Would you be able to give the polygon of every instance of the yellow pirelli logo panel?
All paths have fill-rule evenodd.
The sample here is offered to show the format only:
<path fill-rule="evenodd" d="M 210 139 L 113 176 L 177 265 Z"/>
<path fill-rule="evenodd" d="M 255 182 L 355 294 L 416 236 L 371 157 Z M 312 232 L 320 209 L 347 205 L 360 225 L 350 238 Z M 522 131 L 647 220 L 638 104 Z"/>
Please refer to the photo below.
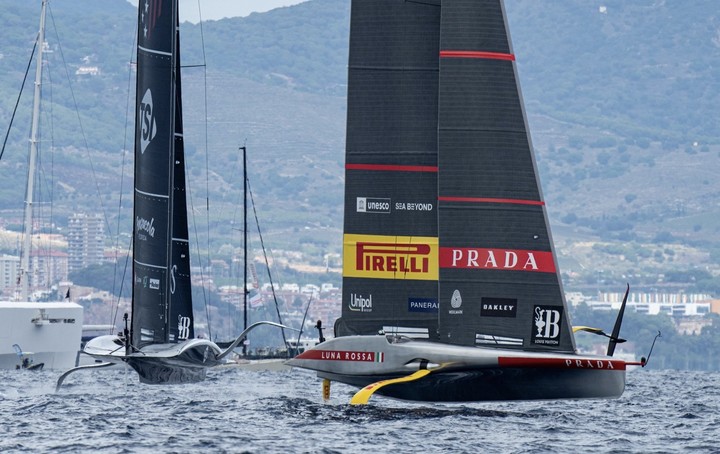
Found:
<path fill-rule="evenodd" d="M 344 243 L 343 276 L 351 277 L 389 279 L 438 280 L 439 272 L 438 237 L 414 237 L 370 235 L 344 234 Z"/>

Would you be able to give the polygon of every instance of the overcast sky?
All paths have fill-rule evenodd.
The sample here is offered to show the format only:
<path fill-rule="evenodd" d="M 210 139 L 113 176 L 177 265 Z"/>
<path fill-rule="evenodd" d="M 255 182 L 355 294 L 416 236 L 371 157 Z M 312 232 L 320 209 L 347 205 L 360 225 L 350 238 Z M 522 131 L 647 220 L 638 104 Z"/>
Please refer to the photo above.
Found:
<path fill-rule="evenodd" d="M 198 22 L 199 16 L 198 9 L 202 15 L 202 20 L 217 20 L 225 17 L 246 16 L 254 12 L 264 12 L 276 8 L 284 6 L 288 6 L 304 2 L 305 0 L 180 0 L 180 20 L 185 21 Z M 137 5 L 139 0 L 127 0 L 132 4 Z"/>

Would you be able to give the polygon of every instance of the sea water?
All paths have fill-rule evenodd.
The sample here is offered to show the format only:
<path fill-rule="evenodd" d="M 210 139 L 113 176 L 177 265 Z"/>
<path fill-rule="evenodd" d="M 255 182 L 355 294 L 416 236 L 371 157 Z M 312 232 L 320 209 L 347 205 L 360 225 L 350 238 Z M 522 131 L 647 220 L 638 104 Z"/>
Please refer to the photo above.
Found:
<path fill-rule="evenodd" d="M 585 452 L 720 453 L 720 374 L 708 372 L 629 370 L 626 391 L 620 399 L 608 400 L 450 404 L 414 403 L 373 396 L 368 406 L 349 406 L 355 388 L 334 383 L 329 402 L 322 401 L 320 380 L 312 373 L 300 370 L 278 371 L 255 371 L 227 368 L 209 371 L 205 383 L 167 386 L 142 385 L 132 370 L 83 371 L 69 376 L 60 392 L 53 390 L 60 371 L 0 371 L 0 452 L 201 452 L 296 453 L 466 453 Z"/>

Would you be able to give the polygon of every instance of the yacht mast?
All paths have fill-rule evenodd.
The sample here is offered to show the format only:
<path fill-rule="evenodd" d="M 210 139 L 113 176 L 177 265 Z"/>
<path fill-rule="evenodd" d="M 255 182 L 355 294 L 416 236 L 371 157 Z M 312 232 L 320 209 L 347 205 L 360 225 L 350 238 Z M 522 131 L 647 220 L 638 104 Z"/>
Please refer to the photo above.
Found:
<path fill-rule="evenodd" d="M 244 183 L 243 190 L 243 198 L 244 196 L 243 205 L 243 245 L 244 251 L 243 255 L 244 259 L 243 273 L 244 277 L 243 284 L 243 307 L 244 321 L 243 328 L 244 330 L 248 328 L 248 316 L 247 297 L 248 293 L 247 284 L 247 266 L 248 262 L 247 257 L 247 170 L 246 147 L 240 147 L 243 153 L 243 179 Z M 243 343 L 243 356 L 247 356 L 247 339 Z"/>
<path fill-rule="evenodd" d="M 27 183 L 24 211 L 24 221 L 23 244 L 19 274 L 20 280 L 20 301 L 28 301 L 29 289 L 29 261 L 31 249 L 32 232 L 33 198 L 35 171 L 38 146 L 38 135 L 41 91 L 45 25 L 46 8 L 48 0 L 43 0 L 42 5 L 39 30 L 37 40 L 37 53 L 33 108 L 30 142 L 30 150 Z"/>

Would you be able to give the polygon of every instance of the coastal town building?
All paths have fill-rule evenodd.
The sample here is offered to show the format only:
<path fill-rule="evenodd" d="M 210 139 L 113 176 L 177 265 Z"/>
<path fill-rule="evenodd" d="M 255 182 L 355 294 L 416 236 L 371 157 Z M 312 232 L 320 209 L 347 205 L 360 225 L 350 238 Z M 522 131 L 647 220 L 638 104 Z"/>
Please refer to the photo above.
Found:
<path fill-rule="evenodd" d="M 70 272 L 84 268 L 91 265 L 104 263 L 104 252 L 105 234 L 103 216 L 98 214 L 75 213 L 68 220 L 68 230 L 67 234 L 68 250 L 68 269 Z"/>
<path fill-rule="evenodd" d="M 675 317 L 700 316 L 713 312 L 720 314 L 720 304 L 713 304 L 715 300 L 709 294 L 679 293 L 660 293 L 641 292 L 628 294 L 627 309 L 651 315 L 664 314 Z M 585 303 L 594 310 L 619 310 L 624 294 L 617 292 L 610 293 L 599 293 L 596 298 L 585 297 L 579 298 L 577 294 L 567 295 L 568 302 L 574 305 Z"/>
<path fill-rule="evenodd" d="M 4 254 L 0 256 L 0 291 L 6 294 L 8 291 L 12 292 L 17 285 L 18 270 L 20 265 L 20 257 L 11 255 Z"/>
<path fill-rule="evenodd" d="M 62 251 L 50 249 L 33 249 L 30 255 L 29 266 L 29 285 L 31 289 L 47 290 L 60 281 L 67 280 L 68 276 L 68 254 Z M 20 265 L 20 257 L 5 254 L 0 257 L 0 290 L 6 295 L 12 295 L 18 288 L 18 272 Z"/>

